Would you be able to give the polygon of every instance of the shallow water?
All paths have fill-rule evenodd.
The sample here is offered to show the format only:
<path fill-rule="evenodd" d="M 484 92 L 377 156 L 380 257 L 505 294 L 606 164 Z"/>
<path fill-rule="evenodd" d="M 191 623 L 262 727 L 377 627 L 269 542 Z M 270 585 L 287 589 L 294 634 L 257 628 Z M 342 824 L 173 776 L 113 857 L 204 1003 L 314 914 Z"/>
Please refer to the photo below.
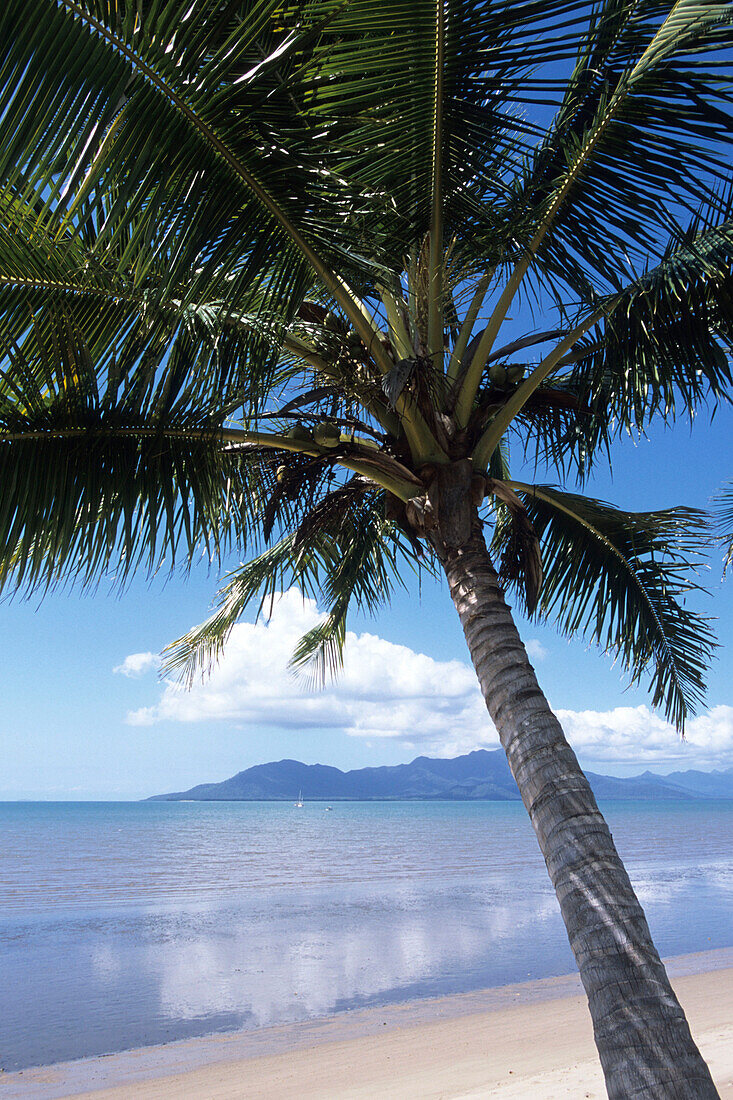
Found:
<path fill-rule="evenodd" d="M 228 1029 L 261 1027 L 368 1005 L 481 988 L 568 972 L 574 965 L 543 862 L 521 803 L 334 803 L 330 813 L 322 803 L 307 803 L 302 810 L 280 803 L 0 803 L 0 1064 L 6 1070 Z M 663 956 L 733 945 L 733 802 L 617 803 L 603 806 Z"/>

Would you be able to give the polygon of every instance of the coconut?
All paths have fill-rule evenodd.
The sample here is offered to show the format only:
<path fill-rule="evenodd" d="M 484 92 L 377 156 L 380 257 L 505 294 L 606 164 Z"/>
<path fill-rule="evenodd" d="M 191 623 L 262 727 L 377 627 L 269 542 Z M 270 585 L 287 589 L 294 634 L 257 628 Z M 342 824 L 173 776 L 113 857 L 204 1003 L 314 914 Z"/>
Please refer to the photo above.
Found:
<path fill-rule="evenodd" d="M 286 436 L 293 441 L 308 442 L 312 441 L 313 437 L 307 428 L 299 420 L 287 431 Z"/>
<path fill-rule="evenodd" d="M 491 366 L 489 370 L 489 375 L 491 382 L 498 386 L 505 386 L 508 381 L 508 372 L 506 367 L 504 364 L 496 363 Z"/>
<path fill-rule="evenodd" d="M 313 439 L 320 447 L 333 448 L 338 446 L 340 441 L 340 431 L 339 426 L 331 422 L 321 422 L 314 427 L 313 434 Z"/>

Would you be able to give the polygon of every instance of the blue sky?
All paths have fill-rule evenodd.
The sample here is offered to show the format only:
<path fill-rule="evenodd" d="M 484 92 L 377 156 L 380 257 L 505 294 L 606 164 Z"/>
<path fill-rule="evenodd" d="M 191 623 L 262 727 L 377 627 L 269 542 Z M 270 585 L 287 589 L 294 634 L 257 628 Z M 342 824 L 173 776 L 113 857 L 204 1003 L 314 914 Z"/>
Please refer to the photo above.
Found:
<path fill-rule="evenodd" d="M 258 762 L 288 757 L 346 768 L 406 761 L 419 754 L 448 755 L 497 742 L 476 690 L 461 630 L 444 586 L 430 583 L 399 597 L 374 620 L 352 619 L 345 673 L 340 682 L 320 695 L 309 695 L 283 669 L 298 630 L 313 623 L 316 611 L 291 595 L 277 610 L 271 625 L 243 626 L 233 638 L 231 649 L 212 679 L 185 696 L 160 683 L 152 656 L 166 643 L 206 616 L 218 579 L 201 564 L 188 579 L 136 581 L 123 596 L 56 594 L 41 601 L 6 600 L 2 605 L 3 718 L 0 799 L 135 798 L 226 777 Z M 710 675 L 707 706 L 691 725 L 686 745 L 649 707 L 644 687 L 626 691 L 619 669 L 580 640 L 568 643 L 549 627 L 520 623 L 541 683 L 561 717 L 585 767 L 624 775 L 650 767 L 659 771 L 733 766 L 733 674 L 729 657 L 733 643 L 733 577 L 721 584 L 721 562 L 715 558 L 703 580 L 712 593 L 696 606 L 717 619 L 721 649 Z M 682 503 L 704 507 L 717 486 L 733 472 L 733 412 L 726 410 L 712 421 L 700 415 L 692 431 L 681 423 L 672 432 L 657 428 L 649 441 L 620 443 L 615 452 L 614 477 L 599 471 L 588 492 L 636 510 Z"/>
<path fill-rule="evenodd" d="M 310 697 L 286 674 L 285 665 L 296 624 L 311 625 L 317 612 L 291 598 L 280 606 L 271 626 L 241 626 L 233 636 L 232 647 L 212 679 L 184 698 L 158 680 L 154 656 L 164 645 L 206 617 L 218 580 L 202 563 L 188 578 L 135 582 L 123 596 L 55 594 L 41 602 L 16 600 L 1 604 L 2 700 L 0 798 L 135 798 L 226 777 L 253 764 L 286 756 L 348 768 L 409 760 L 419 753 L 450 754 L 480 746 L 495 747 L 495 736 L 479 698 L 459 624 L 444 586 L 431 583 L 398 597 L 376 620 L 352 619 L 345 677 L 323 695 Z M 649 710 L 644 685 L 629 691 L 609 658 L 587 648 L 582 638 L 568 643 L 548 627 L 519 622 L 541 682 L 586 767 L 621 775 L 643 768 L 733 767 L 733 674 L 729 657 L 733 643 L 733 577 L 722 585 L 720 560 L 714 559 L 704 580 L 712 595 L 699 601 L 699 610 L 717 618 L 721 650 L 710 675 L 707 708 L 690 726 L 688 743 L 681 744 L 675 732 Z M 733 475 L 733 411 L 727 409 L 712 422 L 700 415 L 692 433 L 681 423 L 671 433 L 657 427 L 650 441 L 620 443 L 614 455 L 614 479 L 601 470 L 586 491 L 624 507 L 646 509 L 685 504 L 703 507 L 724 479 Z M 527 315 L 517 301 L 518 315 L 506 338 L 526 331 Z M 531 117 L 540 124 L 549 116 L 549 107 L 533 107 Z M 566 73 L 569 61 L 558 65 L 558 78 Z"/>

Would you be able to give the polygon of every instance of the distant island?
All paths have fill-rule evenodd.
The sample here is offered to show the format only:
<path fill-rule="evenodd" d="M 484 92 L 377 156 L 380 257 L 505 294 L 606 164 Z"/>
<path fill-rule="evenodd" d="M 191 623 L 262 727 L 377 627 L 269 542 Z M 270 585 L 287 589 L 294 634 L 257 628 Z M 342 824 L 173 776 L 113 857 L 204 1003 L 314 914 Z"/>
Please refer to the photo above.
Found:
<path fill-rule="evenodd" d="M 358 769 L 344 772 L 332 766 L 310 765 L 289 759 L 254 766 L 218 783 L 200 784 L 187 791 L 152 796 L 149 801 L 293 801 L 301 790 L 307 800 L 347 801 L 362 800 L 483 800 L 500 801 L 519 800 L 519 793 L 502 750 L 478 750 L 453 759 L 418 757 L 409 764 Z M 733 798 L 733 767 L 725 770 L 708 772 L 690 770 L 662 776 L 649 771 L 633 777 L 619 778 L 586 772 L 597 799 L 675 800 Z"/>

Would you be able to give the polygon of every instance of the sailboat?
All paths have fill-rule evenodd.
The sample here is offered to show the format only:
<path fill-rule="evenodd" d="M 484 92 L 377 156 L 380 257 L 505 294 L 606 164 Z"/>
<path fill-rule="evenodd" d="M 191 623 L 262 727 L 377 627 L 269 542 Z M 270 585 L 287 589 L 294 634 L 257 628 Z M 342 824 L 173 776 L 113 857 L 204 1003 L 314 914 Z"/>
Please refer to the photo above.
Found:
<path fill-rule="evenodd" d="M 302 790 L 299 791 L 298 800 L 294 804 L 295 807 L 302 808 L 304 805 L 302 795 Z"/>

